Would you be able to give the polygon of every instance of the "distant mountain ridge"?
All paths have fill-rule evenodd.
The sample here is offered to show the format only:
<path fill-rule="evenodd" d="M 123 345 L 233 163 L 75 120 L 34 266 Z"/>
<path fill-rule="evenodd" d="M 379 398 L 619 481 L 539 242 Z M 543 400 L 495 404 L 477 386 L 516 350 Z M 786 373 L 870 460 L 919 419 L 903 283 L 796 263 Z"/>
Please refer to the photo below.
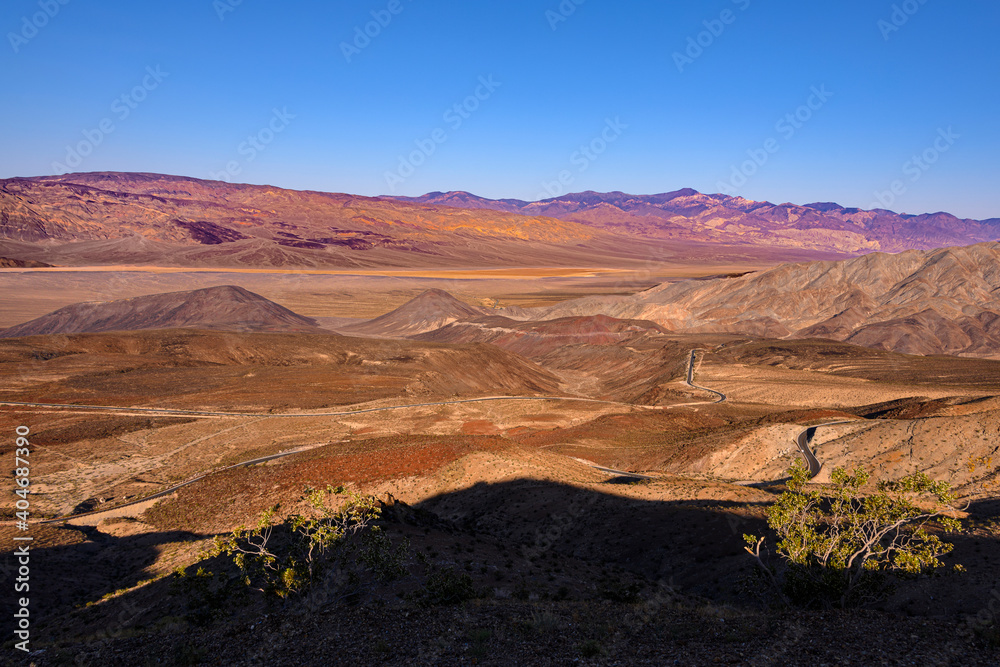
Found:
<path fill-rule="evenodd" d="M 40 262 L 56 266 L 115 265 L 262 268 L 458 268 L 548 266 L 648 267 L 652 264 L 776 265 L 781 262 L 839 258 L 874 251 L 938 248 L 1000 239 L 1000 219 L 969 220 L 942 213 L 908 216 L 882 210 L 866 211 L 824 202 L 802 205 L 759 202 L 686 188 L 653 195 L 586 191 L 535 202 L 512 199 L 488 199 L 465 192 L 436 192 L 420 197 L 367 197 L 142 173 L 96 172 L 0 180 L 0 255 L 13 262 Z"/>
<path fill-rule="evenodd" d="M 617 191 L 605 193 L 586 191 L 534 202 L 512 199 L 491 200 L 464 192 L 436 192 L 417 197 L 392 197 L 409 203 L 488 209 L 527 215 L 546 216 L 583 224 L 607 231 L 650 238 L 692 241 L 836 250 L 846 252 L 922 250 L 1000 240 L 1000 218 L 981 220 L 962 219 L 944 212 L 918 215 L 905 215 L 882 209 L 868 210 L 844 207 L 832 202 L 820 202 L 802 205 L 753 201 L 721 194 L 703 194 L 689 187 L 675 191 L 650 195 L 633 195 Z"/>
<path fill-rule="evenodd" d="M 718 264 L 746 261 L 747 253 L 740 247 L 725 247 L 692 241 L 673 244 L 667 249 L 656 239 L 605 230 L 577 222 L 471 206 L 464 208 L 432 204 L 416 204 L 384 198 L 277 188 L 145 173 L 98 172 L 0 180 L 0 255 L 12 260 L 66 266 L 123 264 L 143 266 L 337 268 L 455 268 L 557 266 L 646 267 L 650 260 L 688 262 L 702 257 Z M 835 256 L 841 252 L 759 247 L 753 253 L 757 264 Z"/>

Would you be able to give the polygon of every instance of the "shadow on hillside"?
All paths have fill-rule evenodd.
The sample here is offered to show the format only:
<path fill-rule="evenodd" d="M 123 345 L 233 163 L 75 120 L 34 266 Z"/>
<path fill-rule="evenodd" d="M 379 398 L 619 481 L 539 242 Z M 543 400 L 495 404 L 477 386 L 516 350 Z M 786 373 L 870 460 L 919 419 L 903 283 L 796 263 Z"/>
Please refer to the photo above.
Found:
<path fill-rule="evenodd" d="M 646 582 L 644 595 L 650 595 L 664 585 L 682 593 L 740 607 L 757 606 L 757 602 L 743 591 L 743 581 L 755 566 L 744 550 L 743 534 L 767 534 L 761 504 L 716 500 L 666 501 L 641 498 L 644 485 L 639 482 L 627 498 L 619 482 L 602 485 L 601 491 L 542 480 L 521 479 L 494 484 L 482 483 L 433 497 L 414 506 L 388 504 L 383 521 L 389 534 L 408 533 L 414 552 L 435 544 L 441 557 L 459 567 L 464 563 L 510 563 L 508 576 L 501 585 L 477 566 L 468 568 L 477 589 L 490 591 L 522 581 L 541 599 L 555 599 L 560 582 L 550 583 L 553 570 L 561 577 L 576 577 L 581 589 L 599 596 L 601 573 L 625 572 Z M 84 532 L 89 538 L 81 543 L 32 550 L 32 620 L 50 626 L 76 607 L 150 578 L 147 568 L 163 556 L 164 548 L 207 537 L 190 532 L 174 531 L 114 538 L 93 528 L 51 528 Z M 885 608 L 917 615 L 973 616 L 988 604 L 1000 557 L 1000 540 L 978 536 L 948 537 L 957 547 L 946 563 L 963 562 L 969 574 L 960 577 L 951 574 L 905 582 Z M 117 632 L 161 623 L 179 612 L 167 578 L 73 615 L 72 625 L 58 628 L 75 636 L 99 636 L 107 622 L 117 624 Z M 999 500 L 972 509 L 998 515 Z M 9 553 L 0 557 L 0 562 L 12 562 Z M 207 569 L 218 569 L 218 563 L 204 563 Z"/>
<path fill-rule="evenodd" d="M 525 560 L 575 558 L 624 569 L 653 582 L 667 583 L 682 592 L 737 606 L 753 606 L 758 603 L 746 592 L 745 579 L 755 566 L 744 548 L 744 534 L 766 535 L 770 546 L 775 541 L 763 518 L 762 503 L 703 500 L 681 501 L 644 500 L 616 495 L 611 483 L 606 494 L 545 481 L 519 480 L 497 484 L 481 484 L 426 500 L 418 506 L 450 520 L 462 530 L 493 536 L 514 546 Z M 989 602 L 990 591 L 1000 589 L 996 574 L 1000 560 L 1000 534 L 980 533 L 974 535 L 960 534 L 942 535 L 956 548 L 942 559 L 949 571 L 940 575 L 899 581 L 896 594 L 881 606 L 887 609 L 918 615 L 972 615 Z M 1000 499 L 969 507 L 976 517 L 1000 517 Z M 968 573 L 960 576 L 949 572 L 955 563 L 962 563 Z"/>
<path fill-rule="evenodd" d="M 465 489 L 440 495 L 417 505 L 453 522 L 461 531 L 484 533 L 514 547 L 521 556 L 542 559 L 576 558 L 622 568 L 653 581 L 669 582 L 692 593 L 738 601 L 732 594 L 736 581 L 750 569 L 751 563 L 743 547 L 743 533 L 761 533 L 767 525 L 747 512 L 755 505 L 722 500 L 662 501 L 624 497 L 614 488 L 622 484 L 636 485 L 634 495 L 641 495 L 644 484 L 635 478 L 620 476 L 607 479 L 607 491 L 600 492 L 548 481 L 518 480 L 494 484 L 480 483 Z"/>
<path fill-rule="evenodd" d="M 165 548 L 202 539 L 206 536 L 184 531 L 173 531 L 139 534 L 117 537 L 100 531 L 94 526 L 45 526 L 33 530 L 42 532 L 35 538 L 43 542 L 71 542 L 47 547 L 30 547 L 29 552 L 29 592 L 31 622 L 35 626 L 55 623 L 62 616 L 76 608 L 100 601 L 105 596 L 134 586 L 153 577 L 149 568 L 161 558 Z M 9 550 L 0 555 L 0 568 L 13 591 L 19 565 L 17 556 Z M 8 636 L 13 636 L 13 628 L 7 620 Z M 99 610 L 94 606 L 93 615 L 99 615 Z"/>

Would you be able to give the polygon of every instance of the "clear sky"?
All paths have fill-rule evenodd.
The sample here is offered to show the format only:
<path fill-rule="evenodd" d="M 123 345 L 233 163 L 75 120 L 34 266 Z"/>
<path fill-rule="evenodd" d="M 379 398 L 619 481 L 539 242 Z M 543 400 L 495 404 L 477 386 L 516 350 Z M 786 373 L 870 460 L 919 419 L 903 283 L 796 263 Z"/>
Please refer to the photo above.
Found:
<path fill-rule="evenodd" d="M 458 2 L 439 0 L 272 1 L 254 0 L 5 0 L 0 15 L 4 38 L 0 48 L 0 177 L 41 175 L 69 171 L 144 171 L 366 195 L 466 190 L 488 197 L 533 199 L 561 192 L 591 190 L 647 194 L 687 187 L 777 202 L 830 201 L 867 208 L 875 204 L 906 213 L 945 211 L 972 218 L 1000 217 L 1000 38 L 1000 4 L 995 0 L 735 0 L 611 2 L 607 0 L 519 0 Z"/>

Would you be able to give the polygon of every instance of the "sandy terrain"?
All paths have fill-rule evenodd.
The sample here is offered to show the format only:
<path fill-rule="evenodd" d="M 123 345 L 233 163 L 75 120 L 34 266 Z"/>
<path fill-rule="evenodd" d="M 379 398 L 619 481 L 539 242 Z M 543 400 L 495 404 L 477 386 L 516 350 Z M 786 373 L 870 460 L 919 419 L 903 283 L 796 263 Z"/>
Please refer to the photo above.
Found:
<path fill-rule="evenodd" d="M 840 408 L 873 404 L 908 397 L 940 398 L 959 394 L 981 397 L 984 393 L 947 387 L 937 387 L 922 385 L 898 385 L 837 376 L 818 372 L 743 365 L 719 365 L 704 363 L 698 375 L 705 385 L 726 393 L 732 402 L 807 408 Z"/>

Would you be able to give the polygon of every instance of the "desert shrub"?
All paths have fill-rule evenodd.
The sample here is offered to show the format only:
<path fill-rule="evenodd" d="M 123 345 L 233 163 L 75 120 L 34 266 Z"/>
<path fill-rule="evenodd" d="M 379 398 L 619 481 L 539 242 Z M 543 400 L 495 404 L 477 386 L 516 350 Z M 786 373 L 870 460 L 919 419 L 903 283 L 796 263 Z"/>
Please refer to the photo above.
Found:
<path fill-rule="evenodd" d="M 862 490 L 871 478 L 861 467 L 850 473 L 840 467 L 832 472 L 833 495 L 825 498 L 817 491 L 805 491 L 810 472 L 800 460 L 789 471 L 791 476 L 785 491 L 767 510 L 768 525 L 777 535 L 778 564 L 768 564 L 762 555 L 763 537 L 745 535 L 746 549 L 756 560 L 762 578 L 784 603 L 802 606 L 857 606 L 883 599 L 892 589 L 888 575 L 906 576 L 932 572 L 944 567 L 939 558 L 952 550 L 954 546 L 927 532 L 928 524 L 935 521 L 949 531 L 960 530 L 960 523 L 946 514 L 953 509 L 955 497 L 946 482 L 935 482 L 921 472 L 894 481 L 878 481 L 875 493 L 863 495 Z"/>
<path fill-rule="evenodd" d="M 343 592 L 346 597 L 357 594 L 362 575 L 366 571 L 382 582 L 404 576 L 408 545 L 404 539 L 397 545 L 374 523 L 380 516 L 379 501 L 373 497 L 347 491 L 341 487 L 328 487 L 325 491 L 308 489 L 303 497 L 311 510 L 309 515 L 293 514 L 279 524 L 276 520 L 277 506 L 265 511 L 254 528 L 241 527 L 225 537 L 216 537 L 211 556 L 228 555 L 237 567 L 245 586 L 283 598 L 307 591 L 319 582 L 354 590 Z M 332 496 L 343 496 L 344 501 L 337 510 L 328 503 Z"/>
<path fill-rule="evenodd" d="M 419 601 L 426 606 L 457 604 L 478 597 L 471 576 L 466 573 L 460 573 L 453 568 L 447 567 L 430 573 L 419 596 Z"/>
<path fill-rule="evenodd" d="M 168 590 L 173 595 L 183 595 L 187 600 L 187 609 L 186 620 L 196 625 L 205 625 L 227 608 L 233 597 L 225 579 L 208 570 L 200 565 L 190 574 L 181 566 L 174 571 Z"/>

